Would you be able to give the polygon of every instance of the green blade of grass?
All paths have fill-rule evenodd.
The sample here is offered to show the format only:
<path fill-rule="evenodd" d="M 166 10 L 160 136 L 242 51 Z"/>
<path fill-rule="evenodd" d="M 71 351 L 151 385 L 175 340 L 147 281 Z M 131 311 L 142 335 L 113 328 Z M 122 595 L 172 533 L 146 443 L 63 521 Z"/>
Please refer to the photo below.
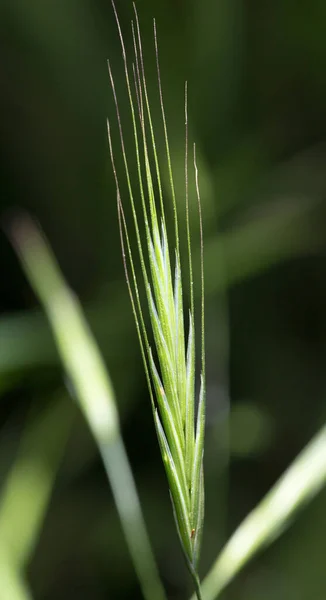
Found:
<path fill-rule="evenodd" d="M 217 558 L 210 571 L 202 583 L 202 594 L 204 600 L 214 600 L 258 551 L 276 539 L 279 534 L 283 532 L 290 519 L 301 507 L 318 493 L 326 483 L 326 426 L 323 426 L 319 433 L 315 436 L 294 461 L 255 509 L 245 518 L 228 542 Z M 194 594 L 190 600 L 195 600 Z"/>
<path fill-rule="evenodd" d="M 5 596 L 1 596 L 7 600 L 32 600 L 32 596 L 27 584 L 24 579 L 12 564 L 8 558 L 7 552 L 0 546 L 0 571 L 1 593 L 5 593 Z"/>
<path fill-rule="evenodd" d="M 40 415 L 31 414 L 28 420 L 20 443 L 17 457 L 1 490 L 0 503 L 0 575 L 1 589 L 5 590 L 6 600 L 31 600 L 32 596 L 23 576 L 23 570 L 30 559 L 38 539 L 56 475 L 71 427 L 73 405 L 67 405 L 66 401 L 60 398 L 58 402 L 53 403 Z"/>
<path fill-rule="evenodd" d="M 1 490 L 0 503 L 0 545 L 4 545 L 9 553 L 12 564 L 18 569 L 24 568 L 30 559 L 39 536 L 44 517 L 50 498 L 55 478 L 71 428 L 74 406 L 66 403 L 66 398 L 61 398 L 49 406 L 40 414 L 32 414 L 28 420 L 20 443 L 18 453 L 14 463 Z"/>
<path fill-rule="evenodd" d="M 74 387 L 81 408 L 97 443 L 112 490 L 128 546 L 143 593 L 146 600 L 165 600 L 165 594 L 158 575 L 145 526 L 135 485 L 120 432 L 114 393 L 108 374 L 94 339 L 84 318 L 79 302 L 64 281 L 51 250 L 31 220 L 27 218 L 20 218 L 13 222 L 11 228 L 11 236 L 26 274 L 41 302 L 49 319 L 64 367 Z"/>

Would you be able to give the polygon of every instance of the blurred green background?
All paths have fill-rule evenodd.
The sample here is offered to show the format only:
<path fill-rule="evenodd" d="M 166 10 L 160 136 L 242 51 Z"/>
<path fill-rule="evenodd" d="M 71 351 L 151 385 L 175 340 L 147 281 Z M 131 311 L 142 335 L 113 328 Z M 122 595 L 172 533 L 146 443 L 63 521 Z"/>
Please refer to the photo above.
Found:
<path fill-rule="evenodd" d="M 153 46 L 152 17 L 157 19 L 162 78 L 181 224 L 184 217 L 183 163 L 184 147 L 183 84 L 188 79 L 190 140 L 197 143 L 205 234 L 207 331 L 206 521 L 201 572 L 203 576 L 227 538 L 325 420 L 326 366 L 326 109 L 326 3 L 318 0 L 309 3 L 226 0 L 138 0 L 149 89 L 161 135 Z M 78 294 L 102 350 L 115 387 L 123 433 L 164 584 L 171 599 L 186 598 L 190 588 L 175 530 L 163 468 L 158 449 L 137 339 L 123 273 L 116 210 L 116 193 L 109 157 L 105 120 L 108 115 L 114 125 L 115 115 L 106 62 L 110 58 L 121 103 L 127 148 L 133 148 L 119 40 L 109 0 L 1 0 L 0 128 L 1 218 L 3 224 L 13 210 L 25 209 L 39 220 L 53 247 L 67 280 Z M 8 534 L 17 565 L 36 600 L 70 600 L 135 599 L 141 597 L 106 478 L 94 443 L 67 386 L 47 322 L 35 300 L 6 237 L 1 232 L 0 409 L 0 545 Z M 309 505 L 284 535 L 245 569 L 221 596 L 227 600 L 321 600 L 326 597 L 326 492 Z M 128 51 L 133 52 L 130 23 L 133 13 L 130 0 L 116 1 Z M 196 205 L 192 192 L 195 260 L 199 253 Z M 9 597 L 0 580 L 0 599 Z M 114 127 L 118 161 L 118 137 Z"/>

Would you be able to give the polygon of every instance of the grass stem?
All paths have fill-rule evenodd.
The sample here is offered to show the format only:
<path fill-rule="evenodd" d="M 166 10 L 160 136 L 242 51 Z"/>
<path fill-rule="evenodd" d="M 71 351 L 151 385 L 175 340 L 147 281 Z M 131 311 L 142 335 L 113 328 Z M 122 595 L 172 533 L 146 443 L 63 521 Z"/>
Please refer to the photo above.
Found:
<path fill-rule="evenodd" d="M 144 522 L 133 476 L 121 436 L 113 388 L 103 361 L 84 316 L 78 300 L 66 284 L 50 249 L 31 219 L 20 217 L 13 222 L 11 228 L 11 236 L 26 274 L 49 319 L 64 367 L 75 391 L 78 401 L 98 446 L 111 486 L 131 557 L 137 574 L 144 598 L 148 600 L 165 600 L 166 596 L 158 574 Z"/>

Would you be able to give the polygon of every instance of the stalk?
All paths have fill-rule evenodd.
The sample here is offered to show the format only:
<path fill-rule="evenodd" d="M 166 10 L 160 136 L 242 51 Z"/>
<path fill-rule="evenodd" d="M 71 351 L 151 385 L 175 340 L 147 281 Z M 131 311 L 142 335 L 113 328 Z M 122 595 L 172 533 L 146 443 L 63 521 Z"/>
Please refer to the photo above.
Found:
<path fill-rule="evenodd" d="M 50 249 L 36 227 L 30 219 L 25 217 L 13 222 L 11 229 L 11 235 L 26 274 L 49 319 L 63 365 L 75 391 L 78 402 L 95 439 L 109 480 L 131 557 L 137 574 L 144 598 L 148 600 L 167 600 L 161 583 L 151 549 L 134 480 L 121 435 L 118 416 L 113 388 L 107 371 L 92 334 L 84 317 L 78 300 L 66 284 Z"/>
<path fill-rule="evenodd" d="M 121 46 L 125 80 L 134 137 L 134 151 L 137 168 L 136 182 L 134 182 L 128 162 L 122 120 L 112 72 L 109 66 L 109 71 L 119 132 L 123 169 L 127 184 L 133 224 L 136 235 L 136 244 L 146 298 L 144 307 L 140 300 L 138 274 L 129 235 L 129 224 L 126 219 L 109 124 L 108 128 L 110 153 L 117 193 L 118 218 L 124 269 L 149 389 L 155 426 L 167 478 L 178 537 L 191 575 L 198 600 L 202 600 L 198 571 L 204 516 L 203 450 L 204 446 L 205 405 L 204 288 L 203 253 L 203 236 L 197 164 L 194 150 L 194 184 L 198 200 L 201 255 L 201 316 L 199 320 L 201 333 L 201 363 L 199 399 L 197 414 L 195 408 L 195 339 L 194 288 L 189 208 L 187 84 L 185 90 L 185 214 L 190 294 L 189 321 L 184 318 L 183 270 L 179 234 L 179 220 L 161 78 L 156 24 L 154 19 L 154 42 L 159 101 L 165 144 L 165 166 L 168 172 L 174 224 L 174 255 L 170 250 L 169 234 L 166 223 L 164 198 L 166 194 L 161 181 L 162 159 L 157 153 L 155 128 L 153 123 L 146 79 L 146 72 L 138 14 L 134 3 L 135 27 L 132 22 L 132 35 L 135 61 L 132 66 L 134 88 L 132 88 L 128 62 L 121 28 L 116 9 L 112 0 Z M 151 328 L 146 328 L 144 314 L 147 309 Z"/>

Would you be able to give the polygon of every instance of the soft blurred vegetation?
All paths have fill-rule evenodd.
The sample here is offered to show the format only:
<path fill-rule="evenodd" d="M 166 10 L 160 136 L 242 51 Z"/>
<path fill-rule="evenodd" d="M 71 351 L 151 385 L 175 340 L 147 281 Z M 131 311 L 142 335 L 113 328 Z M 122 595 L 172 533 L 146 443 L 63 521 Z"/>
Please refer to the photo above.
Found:
<path fill-rule="evenodd" d="M 181 218 L 183 207 L 183 154 L 184 150 L 183 81 L 189 80 L 190 137 L 197 141 L 204 218 L 207 292 L 207 358 L 208 404 L 206 454 L 206 520 L 202 569 L 204 575 L 225 540 L 325 420 L 326 369 L 326 178 L 326 37 L 324 31 L 326 4 L 320 0 L 308 3 L 207 0 L 137 0 L 154 114 L 159 114 L 153 56 L 152 17 L 157 17 L 162 76 Z M 175 532 L 163 467 L 159 456 L 147 390 L 123 273 L 116 213 L 116 194 L 109 158 L 105 121 L 107 115 L 115 119 L 106 63 L 109 56 L 119 92 L 127 140 L 132 143 L 119 42 L 109 0 L 20 0 L 0 0 L 1 59 L 0 216 L 4 224 L 11 211 L 23 208 L 36 216 L 48 236 L 68 281 L 80 296 L 114 382 L 124 436 L 162 576 L 171 599 L 184 598 L 189 584 Z M 127 598 L 141 597 L 111 495 L 96 448 L 70 395 L 49 328 L 6 238 L 1 233 L 0 408 L 0 559 L 8 553 L 21 577 L 16 586 L 28 586 L 36 600 Z M 222 597 L 228 600 L 300 600 L 325 598 L 326 496 L 324 491 L 302 512 L 289 530 L 239 575 Z M 131 51 L 132 3 L 116 1 L 127 44 Z M 0 598 L 7 598 L 0 581 Z M 195 209 L 191 220 L 196 227 Z"/>

